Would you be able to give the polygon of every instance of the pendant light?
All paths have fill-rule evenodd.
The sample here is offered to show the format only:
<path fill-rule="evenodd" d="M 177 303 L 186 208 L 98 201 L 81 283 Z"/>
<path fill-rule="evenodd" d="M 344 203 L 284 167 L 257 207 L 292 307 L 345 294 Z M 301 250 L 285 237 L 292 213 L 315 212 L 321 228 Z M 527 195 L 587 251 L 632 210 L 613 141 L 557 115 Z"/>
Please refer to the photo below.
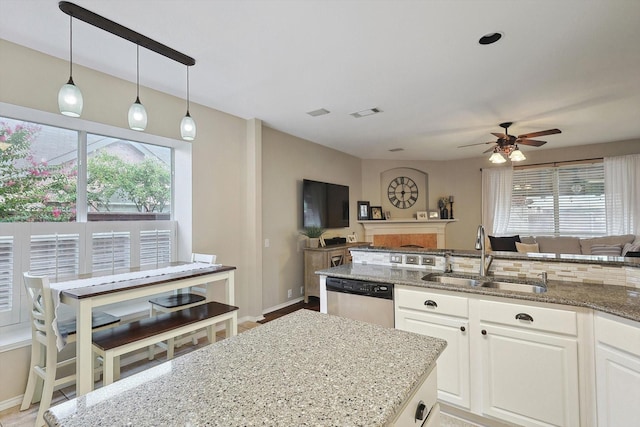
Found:
<path fill-rule="evenodd" d="M 73 18 L 70 14 L 70 58 L 69 62 L 70 68 L 70 76 L 68 82 L 60 88 L 58 95 L 58 103 L 61 114 L 73 117 L 78 117 L 81 115 L 83 107 L 83 98 L 80 89 L 74 84 L 72 76 L 72 66 L 73 62 L 72 57 L 73 36 L 72 29 L 72 24 Z"/>
<path fill-rule="evenodd" d="M 513 150 L 509 156 L 509 157 L 512 162 L 516 162 L 526 160 L 526 158 L 522 152 L 520 151 L 518 146 L 516 145 L 514 150 Z"/>
<path fill-rule="evenodd" d="M 504 156 L 500 153 L 497 147 L 494 150 L 493 154 L 491 155 L 489 160 L 493 163 L 495 163 L 497 164 L 506 162 L 506 160 Z"/>
<path fill-rule="evenodd" d="M 137 90 L 137 94 L 135 102 L 130 106 L 128 113 L 128 120 L 129 126 L 132 130 L 143 131 L 145 130 L 147 123 L 147 113 L 145 107 L 141 103 L 139 97 L 139 44 L 136 44 L 137 50 L 137 81 L 136 86 Z"/>
<path fill-rule="evenodd" d="M 180 128 L 181 136 L 183 140 L 189 141 L 193 141 L 196 136 L 196 123 L 190 115 L 189 110 L 189 66 L 187 66 L 187 103 L 187 107 L 186 114 L 181 121 Z"/>

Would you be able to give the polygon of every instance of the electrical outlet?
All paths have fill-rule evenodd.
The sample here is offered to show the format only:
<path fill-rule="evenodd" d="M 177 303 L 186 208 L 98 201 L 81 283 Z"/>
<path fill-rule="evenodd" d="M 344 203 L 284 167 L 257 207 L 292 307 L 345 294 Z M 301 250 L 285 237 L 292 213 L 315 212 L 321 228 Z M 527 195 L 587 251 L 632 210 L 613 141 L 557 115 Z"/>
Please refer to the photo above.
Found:
<path fill-rule="evenodd" d="M 300 295 L 303 295 L 304 293 L 304 288 L 302 285 L 300 288 Z"/>
<path fill-rule="evenodd" d="M 287 298 L 292 298 L 292 289 L 288 289 L 287 294 Z"/>

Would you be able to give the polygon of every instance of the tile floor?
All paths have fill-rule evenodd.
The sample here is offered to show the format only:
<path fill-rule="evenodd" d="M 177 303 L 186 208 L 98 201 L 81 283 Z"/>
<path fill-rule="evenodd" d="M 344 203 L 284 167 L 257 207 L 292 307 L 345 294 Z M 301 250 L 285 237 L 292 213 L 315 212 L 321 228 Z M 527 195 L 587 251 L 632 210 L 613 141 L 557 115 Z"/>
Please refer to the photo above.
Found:
<path fill-rule="evenodd" d="M 18 406 L 5 410 L 0 412 L 0 427 L 33 427 L 38 409 L 38 405 L 34 403 L 28 410 L 20 411 Z M 164 362 L 165 360 L 161 355 L 152 361 L 145 360 L 123 368 L 121 375 L 123 378 L 147 368 Z M 53 397 L 52 406 L 71 399 L 75 398 L 75 386 L 71 386 L 55 392 Z M 476 427 L 476 424 L 469 424 L 458 419 L 441 414 L 441 427 Z M 175 356 L 188 353 L 202 346 L 207 345 L 206 340 L 201 339 L 199 346 L 194 346 L 187 344 L 176 349 Z M 249 322 L 244 322 L 238 326 L 238 332 L 241 333 L 261 325 L 259 323 Z M 224 339 L 224 331 L 218 334 L 218 339 Z"/>

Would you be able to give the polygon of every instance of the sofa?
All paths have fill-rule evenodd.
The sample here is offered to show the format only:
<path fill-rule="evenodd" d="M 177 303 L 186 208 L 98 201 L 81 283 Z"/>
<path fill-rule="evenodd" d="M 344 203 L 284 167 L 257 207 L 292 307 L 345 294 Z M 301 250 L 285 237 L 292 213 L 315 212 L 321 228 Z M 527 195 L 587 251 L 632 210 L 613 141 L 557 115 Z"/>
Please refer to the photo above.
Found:
<path fill-rule="evenodd" d="M 636 252 L 640 251 L 640 237 L 632 234 L 626 235 L 608 236 L 589 238 L 584 238 L 564 236 L 559 237 L 545 236 L 529 236 L 525 237 L 515 236 L 498 237 L 488 236 L 487 249 L 497 251 L 528 252 L 533 252 L 563 254 L 602 255 L 611 256 L 625 256 L 630 252 Z"/>

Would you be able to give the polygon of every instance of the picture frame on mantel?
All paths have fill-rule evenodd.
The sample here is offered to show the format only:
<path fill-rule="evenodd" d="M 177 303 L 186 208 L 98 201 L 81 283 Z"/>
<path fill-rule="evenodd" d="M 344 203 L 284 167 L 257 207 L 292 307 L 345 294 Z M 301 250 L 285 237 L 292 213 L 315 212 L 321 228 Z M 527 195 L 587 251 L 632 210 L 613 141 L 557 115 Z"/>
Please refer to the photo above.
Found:
<path fill-rule="evenodd" d="M 418 211 L 416 214 L 416 219 L 419 221 L 424 221 L 428 220 L 428 215 L 427 211 Z"/>
<path fill-rule="evenodd" d="M 357 217 L 358 221 L 367 220 L 369 219 L 370 213 L 369 214 L 370 208 L 370 202 L 368 201 L 357 201 Z"/>
<path fill-rule="evenodd" d="M 428 219 L 431 220 L 435 220 L 440 219 L 440 214 L 438 210 L 428 210 Z"/>
<path fill-rule="evenodd" d="M 370 219 L 375 220 L 384 220 L 384 218 L 383 211 L 381 206 L 371 206 L 370 209 Z"/>

